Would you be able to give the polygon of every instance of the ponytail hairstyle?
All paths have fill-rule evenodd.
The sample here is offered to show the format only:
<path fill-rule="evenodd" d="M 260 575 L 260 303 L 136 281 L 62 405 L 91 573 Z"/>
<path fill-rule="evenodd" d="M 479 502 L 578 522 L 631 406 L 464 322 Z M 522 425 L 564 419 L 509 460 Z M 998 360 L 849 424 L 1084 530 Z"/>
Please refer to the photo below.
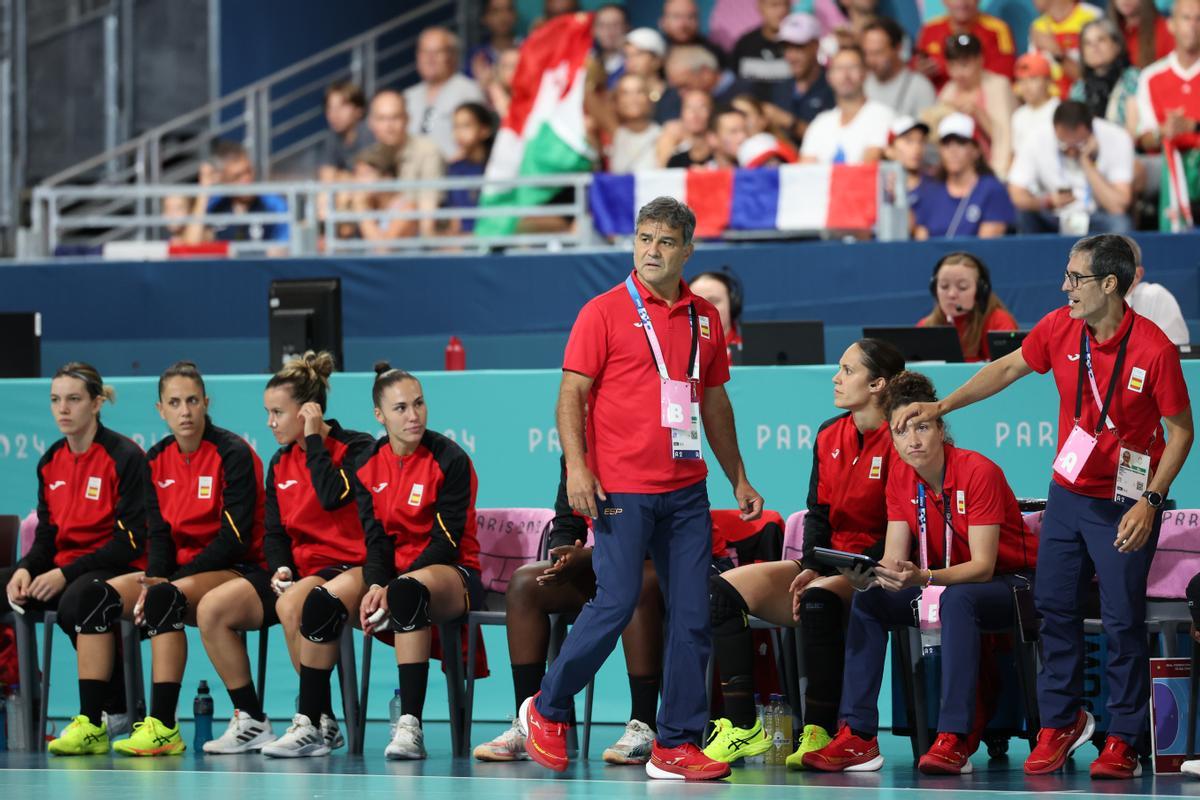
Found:
<path fill-rule="evenodd" d="M 872 338 L 863 338 L 855 342 L 862 352 L 862 363 L 872 381 L 881 378 L 889 382 L 897 375 L 903 372 L 905 368 L 905 361 L 901 352 L 892 344 L 884 340 Z"/>
<path fill-rule="evenodd" d="M 404 370 L 394 368 L 386 361 L 377 361 L 374 366 L 374 371 L 376 375 L 372 388 L 372 396 L 374 407 L 379 409 L 383 391 L 390 386 L 405 380 L 411 380 L 419 382 L 415 375 Z"/>
<path fill-rule="evenodd" d="M 269 379 L 266 389 L 288 386 L 294 400 L 301 405 L 310 402 L 316 402 L 324 414 L 327 404 L 327 397 L 330 390 L 330 378 L 335 368 L 335 362 L 332 354 L 326 351 L 316 352 L 309 350 L 303 354 L 286 362 L 282 368 Z"/>
<path fill-rule="evenodd" d="M 203 398 L 207 398 L 206 386 L 202 374 L 194 361 L 182 360 L 176 362 L 167 368 L 160 376 L 158 383 L 158 396 L 161 401 L 166 382 L 170 379 L 178 377 L 191 380 L 198 384 Z M 204 419 L 206 429 L 211 429 L 212 423 L 210 416 L 205 412 Z"/>
<path fill-rule="evenodd" d="M 111 385 L 105 384 L 99 372 L 94 366 L 82 361 L 72 361 L 60 366 L 51 378 L 68 377 L 77 379 L 83 382 L 90 397 L 94 399 L 98 397 L 111 404 L 116 404 L 116 391 Z"/>
<path fill-rule="evenodd" d="M 936 402 L 938 398 L 932 382 L 926 375 L 918 372 L 905 370 L 895 375 L 887 384 L 883 392 L 882 406 L 889 424 L 895 412 L 913 403 Z M 946 434 L 945 439 L 948 444 L 952 442 L 943 420 L 939 418 L 936 422 Z"/>

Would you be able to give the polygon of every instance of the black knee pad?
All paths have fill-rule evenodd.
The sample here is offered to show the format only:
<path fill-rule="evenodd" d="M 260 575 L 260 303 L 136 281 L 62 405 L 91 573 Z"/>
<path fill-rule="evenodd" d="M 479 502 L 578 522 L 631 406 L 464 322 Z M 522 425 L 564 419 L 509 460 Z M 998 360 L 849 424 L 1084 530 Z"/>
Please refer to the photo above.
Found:
<path fill-rule="evenodd" d="M 713 636 L 730 636 L 748 629 L 748 606 L 738 591 L 721 576 L 711 576 L 710 581 L 710 622 Z"/>
<path fill-rule="evenodd" d="M 172 583 L 161 583 L 151 586 L 147 591 L 143 606 L 144 626 L 148 636 L 152 637 L 173 631 L 183 631 L 184 620 L 188 606 L 187 597 Z"/>
<path fill-rule="evenodd" d="M 391 617 L 392 629 L 398 632 L 408 632 L 430 627 L 431 623 L 429 603 L 430 599 L 429 590 L 421 582 L 409 577 L 401 577 L 392 581 L 387 588 L 388 605 Z"/>
<path fill-rule="evenodd" d="M 97 579 L 92 581 L 80 591 L 78 606 L 78 622 L 73 626 L 76 634 L 100 634 L 110 632 L 121 616 L 123 604 L 120 594 L 107 582 Z"/>
<path fill-rule="evenodd" d="M 300 632 L 303 637 L 315 643 L 335 642 L 340 636 L 348 616 L 345 606 L 323 586 L 318 586 L 307 594 L 301 613 Z"/>
<path fill-rule="evenodd" d="M 806 641 L 828 641 L 832 639 L 841 639 L 844 631 L 845 605 L 838 595 L 826 589 L 817 587 L 808 590 L 802 595 L 801 602 L 800 625 Z"/>

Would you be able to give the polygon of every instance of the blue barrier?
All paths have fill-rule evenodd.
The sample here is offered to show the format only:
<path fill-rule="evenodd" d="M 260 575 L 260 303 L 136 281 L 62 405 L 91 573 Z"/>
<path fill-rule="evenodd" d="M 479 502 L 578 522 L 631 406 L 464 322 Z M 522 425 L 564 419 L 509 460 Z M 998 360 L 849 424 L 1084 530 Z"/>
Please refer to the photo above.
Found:
<path fill-rule="evenodd" d="M 446 340 L 452 333 L 463 338 L 471 368 L 532 368 L 556 366 L 576 311 L 592 296 L 615 285 L 632 266 L 629 252 L 492 256 L 118 263 L 56 262 L 5 266 L 0 311 L 39 310 L 43 313 L 43 370 L 73 358 L 90 357 L 105 374 L 155 375 L 177 358 L 191 357 L 210 372 L 261 372 L 267 369 L 267 293 L 271 280 L 336 276 L 342 279 L 346 365 L 349 370 L 368 370 L 380 356 L 417 371 L 439 368 Z M 1031 324 L 1062 302 L 1060 281 L 1071 239 L 1047 236 L 968 242 L 876 243 L 809 242 L 745 246 L 699 243 L 687 274 L 730 264 L 746 284 L 746 319 L 818 319 L 848 331 L 830 338 L 826 359 L 833 361 L 860 325 L 910 324 L 928 312 L 932 302 L 927 289 L 931 264 L 948 251 L 968 247 L 990 265 L 996 290 L 1022 324 Z M 1139 234 L 1151 280 L 1165 284 L 1176 296 L 1187 319 L 1200 318 L 1200 272 L 1191 236 Z"/>

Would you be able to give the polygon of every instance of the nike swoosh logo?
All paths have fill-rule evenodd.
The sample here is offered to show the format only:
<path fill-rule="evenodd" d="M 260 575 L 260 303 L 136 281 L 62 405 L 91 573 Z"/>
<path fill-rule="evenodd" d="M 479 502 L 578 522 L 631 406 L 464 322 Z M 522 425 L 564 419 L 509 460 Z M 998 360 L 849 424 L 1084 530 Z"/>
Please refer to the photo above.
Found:
<path fill-rule="evenodd" d="M 376 486 L 371 487 L 372 492 L 377 494 L 381 492 L 388 487 L 388 482 L 384 482 Z"/>
<path fill-rule="evenodd" d="M 49 491 L 53 491 L 66 485 L 65 481 L 60 480 L 52 483 L 48 486 Z"/>
<path fill-rule="evenodd" d="M 1078 354 L 1068 355 L 1067 358 L 1070 362 L 1075 362 L 1080 359 L 1080 355 Z"/>
<path fill-rule="evenodd" d="M 277 484 L 278 489 L 285 490 L 296 484 L 298 482 L 295 480 L 289 480 L 282 483 Z"/>
<path fill-rule="evenodd" d="M 174 479 L 167 479 L 165 480 L 156 482 L 159 488 L 165 489 L 176 483 Z"/>

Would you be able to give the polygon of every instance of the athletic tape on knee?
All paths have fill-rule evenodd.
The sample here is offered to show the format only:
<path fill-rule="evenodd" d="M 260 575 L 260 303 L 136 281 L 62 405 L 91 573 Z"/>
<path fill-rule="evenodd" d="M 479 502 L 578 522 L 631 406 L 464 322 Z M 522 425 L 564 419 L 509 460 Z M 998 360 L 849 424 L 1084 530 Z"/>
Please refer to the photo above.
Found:
<path fill-rule="evenodd" d="M 318 586 L 307 595 L 301 613 L 300 632 L 303 637 L 315 643 L 335 642 L 340 636 L 348 616 L 345 606 L 323 586 Z"/>
<path fill-rule="evenodd" d="M 188 607 L 187 597 L 172 583 L 161 583 L 150 587 L 147 591 L 143 607 L 144 625 L 148 636 L 152 637 L 165 633 L 183 630 L 185 617 Z"/>
<path fill-rule="evenodd" d="M 806 639 L 826 641 L 836 637 L 839 641 L 843 635 L 845 606 L 840 597 L 835 593 L 823 588 L 813 588 L 806 591 L 801 598 L 800 625 Z"/>
<path fill-rule="evenodd" d="M 401 577 L 392 581 L 387 588 L 388 603 L 393 630 L 400 632 L 408 632 L 430 627 L 431 623 L 429 604 L 430 600 L 429 590 L 419 581 L 408 577 Z"/>
<path fill-rule="evenodd" d="M 105 581 L 96 579 L 83 588 L 79 596 L 79 621 L 74 627 L 76 633 L 89 634 L 102 634 L 110 631 L 119 618 L 123 607 L 122 599 L 119 593 Z"/>
<path fill-rule="evenodd" d="M 748 606 L 738 591 L 721 576 L 712 576 L 709 581 L 710 595 L 710 622 L 713 636 L 726 636 L 733 635 L 748 628 Z"/>

